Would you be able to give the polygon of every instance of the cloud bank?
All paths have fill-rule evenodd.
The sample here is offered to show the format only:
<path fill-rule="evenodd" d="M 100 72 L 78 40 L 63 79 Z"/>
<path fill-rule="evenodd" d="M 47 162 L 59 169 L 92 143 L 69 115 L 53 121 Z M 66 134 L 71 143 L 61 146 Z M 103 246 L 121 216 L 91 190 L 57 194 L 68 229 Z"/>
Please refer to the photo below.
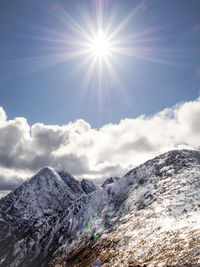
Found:
<path fill-rule="evenodd" d="M 47 165 L 51 166 L 58 170 L 62 169 L 66 170 L 76 177 L 100 178 L 115 175 L 121 176 L 134 167 L 155 156 L 172 149 L 187 148 L 200 149 L 200 99 L 197 100 L 178 104 L 174 107 L 165 109 L 151 117 L 142 115 L 134 119 L 122 119 L 119 124 L 108 124 L 99 129 L 93 129 L 90 124 L 80 119 L 63 126 L 53 125 L 46 125 L 39 123 L 30 126 L 25 118 L 19 117 L 7 121 L 6 113 L 0 106 L 0 190 L 8 190 L 12 189 L 40 169 Z"/>

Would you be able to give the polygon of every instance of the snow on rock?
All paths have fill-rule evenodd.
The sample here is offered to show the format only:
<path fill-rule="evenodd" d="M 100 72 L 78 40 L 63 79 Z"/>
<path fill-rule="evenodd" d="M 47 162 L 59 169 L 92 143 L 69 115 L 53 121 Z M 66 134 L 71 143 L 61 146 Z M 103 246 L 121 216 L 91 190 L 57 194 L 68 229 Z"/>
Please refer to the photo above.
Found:
<path fill-rule="evenodd" d="M 81 182 L 81 186 L 82 188 L 85 192 L 87 194 L 91 193 L 96 190 L 96 188 L 93 182 L 91 181 L 85 180 L 87 179 L 82 179 Z"/>
<path fill-rule="evenodd" d="M 60 267 L 92 266 L 97 259 L 105 267 L 118 266 L 122 267 L 139 266 L 174 266 L 200 264 L 200 228 L 199 224 L 200 212 L 200 152 L 192 150 L 174 150 L 159 156 L 133 169 L 120 179 L 113 177 L 107 179 L 101 187 L 97 187 L 92 183 L 84 179 L 80 182 L 66 172 L 57 172 L 49 167 L 44 168 L 21 186 L 0 200 L 0 266 L 17 267 L 53 266 Z"/>
<path fill-rule="evenodd" d="M 57 256 L 57 261 L 53 261 L 63 266 L 91 266 L 96 259 L 100 259 L 103 263 L 103 267 L 118 266 L 122 267 L 139 266 L 181 266 L 188 264 L 187 266 L 200 266 L 200 227 L 199 223 L 200 213 L 200 152 L 187 150 L 171 151 L 149 161 L 132 170 L 119 180 L 105 187 L 104 199 L 106 203 L 103 208 L 101 214 L 101 218 L 104 222 L 106 229 L 99 237 L 97 241 L 84 241 L 83 244 L 74 244 L 74 251 L 71 251 L 71 255 L 63 253 Z"/>
<path fill-rule="evenodd" d="M 117 177 L 111 177 L 107 179 L 106 179 L 104 183 L 103 182 L 102 187 L 104 187 L 109 184 L 111 184 L 119 180 L 121 178 Z"/>
<path fill-rule="evenodd" d="M 0 266 L 33 266 L 30 264 L 41 266 L 50 253 L 58 246 L 62 239 L 75 235 L 71 230 L 73 226 L 76 231 L 76 221 L 79 222 L 75 215 L 87 201 L 88 197 L 82 189 L 78 182 L 71 176 L 62 173 L 61 177 L 53 168 L 47 167 L 40 171 L 34 176 L 28 180 L 21 186 L 0 200 L 0 258 L 5 258 Z M 77 223 L 78 227 L 81 227 L 80 223 Z M 69 183 L 68 178 L 70 179 L 71 183 Z"/>
<path fill-rule="evenodd" d="M 84 192 L 79 181 L 78 181 L 71 175 L 67 172 L 65 171 L 62 171 L 58 172 L 61 177 L 63 180 L 70 188 L 74 193 L 79 193 L 79 194 Z"/>

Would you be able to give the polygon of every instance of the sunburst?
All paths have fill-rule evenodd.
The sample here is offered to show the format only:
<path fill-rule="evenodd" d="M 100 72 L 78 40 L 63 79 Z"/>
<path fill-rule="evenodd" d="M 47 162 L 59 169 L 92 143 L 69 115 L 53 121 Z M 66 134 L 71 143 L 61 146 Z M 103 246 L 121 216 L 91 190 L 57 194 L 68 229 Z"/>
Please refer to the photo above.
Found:
<path fill-rule="evenodd" d="M 109 56 L 112 52 L 112 46 L 108 39 L 106 37 L 103 31 L 99 29 L 94 39 L 88 43 L 89 51 L 93 56 L 93 57 L 98 58 L 105 58 L 109 57 Z"/>
<path fill-rule="evenodd" d="M 29 72 L 35 71 L 50 67 L 54 65 L 74 59 L 78 59 L 72 64 L 74 68 L 74 74 L 78 71 L 83 70 L 85 74 L 83 80 L 85 84 L 83 87 L 87 89 L 91 81 L 95 81 L 99 92 L 107 88 L 110 80 L 115 83 L 115 89 L 120 88 L 121 84 L 120 79 L 120 74 L 117 70 L 117 66 L 122 64 L 120 56 L 156 62 L 160 64 L 168 64 L 182 66 L 173 61 L 169 61 L 168 57 L 172 50 L 167 53 L 166 48 L 151 47 L 149 43 L 153 43 L 164 40 L 169 36 L 151 36 L 164 28 L 163 26 L 153 27 L 137 32 L 136 30 L 129 32 L 124 30 L 133 17 L 137 17 L 141 13 L 147 11 L 149 0 L 141 1 L 139 5 L 134 8 L 126 18 L 117 24 L 113 18 L 113 14 L 104 13 L 105 9 L 104 5 L 105 1 L 94 1 L 94 4 L 91 14 L 84 12 L 81 6 L 82 15 L 75 17 L 70 16 L 64 7 L 57 5 L 55 10 L 48 11 L 55 19 L 60 21 L 61 25 L 64 26 L 60 31 L 42 27 L 35 25 L 25 25 L 37 29 L 38 36 L 17 34 L 19 37 L 35 39 L 40 41 L 44 50 L 38 57 L 27 58 L 4 62 L 0 62 L 0 67 L 2 63 L 4 72 L 0 72 L 0 81 L 24 75 Z M 66 26 L 66 32 L 63 30 Z"/>

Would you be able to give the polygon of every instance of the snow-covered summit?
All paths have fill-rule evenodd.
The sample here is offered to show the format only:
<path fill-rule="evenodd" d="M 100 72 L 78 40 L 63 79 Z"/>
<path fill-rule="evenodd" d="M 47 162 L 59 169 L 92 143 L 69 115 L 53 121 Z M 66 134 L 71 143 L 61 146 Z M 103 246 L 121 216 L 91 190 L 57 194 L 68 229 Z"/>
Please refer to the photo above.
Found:
<path fill-rule="evenodd" d="M 120 179 L 104 187 L 104 192 L 107 192 L 108 196 L 107 201 L 101 213 L 101 218 L 104 222 L 105 230 L 99 237 L 97 241 L 84 242 L 83 244 L 74 244 L 74 248 L 69 256 L 67 247 L 61 254 L 58 250 L 57 258 L 54 262 L 66 267 L 73 266 L 91 266 L 96 259 L 100 259 L 104 267 L 117 266 L 123 267 L 138 266 L 175 266 L 200 266 L 200 260 L 199 248 L 200 238 L 200 228 L 199 224 L 200 212 L 200 152 L 191 150 L 174 150 L 161 155 L 133 169 Z"/>
<path fill-rule="evenodd" d="M 28 261 L 30 265 L 30 255 L 34 261 L 47 256 L 49 247 L 53 246 L 49 240 L 58 239 L 58 237 L 55 229 L 60 229 L 62 220 L 69 212 L 75 201 L 79 199 L 85 195 L 85 193 L 81 188 L 80 184 L 73 177 L 63 173 L 60 176 L 52 167 L 45 167 L 32 177 L 25 182 L 15 190 L 0 200 L 0 258 L 4 258 L 10 246 L 10 255 L 3 260 L 2 266 L 27 266 Z M 41 255 L 42 243 L 45 248 L 45 252 Z M 70 183 L 67 179 L 67 176 L 70 180 Z M 18 250 L 17 256 L 15 255 Z"/>
<path fill-rule="evenodd" d="M 114 177 L 107 179 L 102 187 L 97 187 L 92 183 L 86 180 L 79 181 L 65 171 L 57 172 L 52 167 L 46 167 L 15 190 L 0 200 L 0 266 L 13 267 L 57 266 L 62 267 L 91 266 L 96 259 L 100 260 L 104 267 L 117 266 L 123 267 L 132 266 L 176 266 L 186 263 L 191 264 L 200 264 L 199 246 L 200 240 L 200 228 L 199 224 L 200 212 L 200 152 L 192 150 L 174 150 L 161 155 L 131 170 L 123 177 L 119 179 Z"/>

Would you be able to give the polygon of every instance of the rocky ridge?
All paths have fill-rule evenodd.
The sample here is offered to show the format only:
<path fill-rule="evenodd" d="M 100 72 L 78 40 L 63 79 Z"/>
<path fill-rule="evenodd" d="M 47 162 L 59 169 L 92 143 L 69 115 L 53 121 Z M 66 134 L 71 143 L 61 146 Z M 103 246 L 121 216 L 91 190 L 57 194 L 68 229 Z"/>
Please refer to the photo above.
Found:
<path fill-rule="evenodd" d="M 0 236 L 0 266 L 19 267 L 54 266 L 58 267 L 115 266 L 127 267 L 136 266 L 185 266 L 200 265 L 200 228 L 199 224 L 200 212 L 200 152 L 191 150 L 174 150 L 159 156 L 133 169 L 120 179 L 113 177 L 106 180 L 102 186 L 98 187 L 86 180 L 78 181 L 67 172 L 57 172 L 49 167 L 42 170 L 15 190 L 0 200 L 0 225 L 1 229 Z"/>

